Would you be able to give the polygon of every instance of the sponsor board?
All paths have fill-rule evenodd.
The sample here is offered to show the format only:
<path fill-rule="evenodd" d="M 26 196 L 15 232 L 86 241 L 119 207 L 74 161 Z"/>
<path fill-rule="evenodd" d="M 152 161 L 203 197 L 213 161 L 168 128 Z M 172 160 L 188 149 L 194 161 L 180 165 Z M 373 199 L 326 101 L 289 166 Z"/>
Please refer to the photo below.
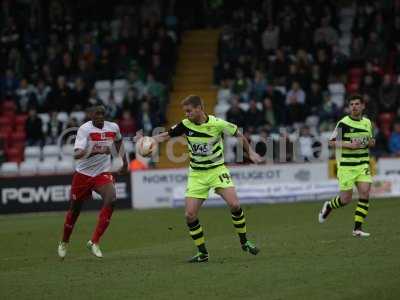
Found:
<path fill-rule="evenodd" d="M 378 167 L 378 175 L 389 176 L 396 175 L 400 176 L 400 158 L 380 158 L 377 163 Z"/>
<path fill-rule="evenodd" d="M 286 164 L 239 166 L 235 166 L 229 167 L 231 176 L 237 187 L 245 185 L 264 185 L 267 183 L 292 182 L 305 183 L 326 180 L 328 179 L 328 168 L 326 163 L 305 163 L 301 164 Z M 184 168 L 180 169 L 150 170 L 133 172 L 131 177 L 132 183 L 132 199 L 134 208 L 145 208 L 170 207 L 174 197 L 174 188 L 180 188 L 185 189 L 187 180 L 187 175 L 188 169 Z"/>
<path fill-rule="evenodd" d="M 28 177 L 2 178 L 0 182 L 0 214 L 26 212 L 56 211 L 60 210 L 64 210 L 68 207 L 68 203 L 70 199 L 70 192 L 72 176 L 59 175 L 61 176 L 42 176 Z M 125 208 L 131 207 L 130 192 L 130 183 L 129 176 L 117 176 L 115 185 L 117 197 L 117 202 L 116 207 Z M 100 195 L 93 192 L 93 201 L 88 201 L 84 205 L 84 209 L 95 209 L 101 207 L 102 203 Z"/>
<path fill-rule="evenodd" d="M 261 185 L 238 185 L 236 189 L 241 203 L 246 204 L 269 203 L 295 202 L 298 201 L 314 201 L 328 199 L 338 194 L 339 189 L 337 180 L 325 180 L 308 183 L 291 182 L 281 183 L 273 183 Z M 379 198 L 400 196 L 400 177 L 389 177 L 377 176 L 372 183 L 370 197 L 375 197 Z M 175 187 L 171 207 L 179 207 L 184 206 L 184 190 L 180 187 Z M 208 200 L 203 204 L 206 206 L 216 206 L 225 205 L 225 202 L 219 196 L 212 192 L 209 196 Z M 355 188 L 354 198 L 357 198 L 357 193 Z"/>

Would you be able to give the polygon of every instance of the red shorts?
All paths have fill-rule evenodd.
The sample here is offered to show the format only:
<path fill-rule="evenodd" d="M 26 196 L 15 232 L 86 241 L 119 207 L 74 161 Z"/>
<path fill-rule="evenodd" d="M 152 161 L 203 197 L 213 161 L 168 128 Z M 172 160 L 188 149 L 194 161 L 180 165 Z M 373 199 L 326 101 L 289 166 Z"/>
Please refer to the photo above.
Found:
<path fill-rule="evenodd" d="M 106 172 L 98 175 L 94 177 L 87 176 L 76 171 L 73 176 L 71 188 L 71 199 L 79 201 L 85 200 L 91 198 L 93 189 L 102 185 L 114 182 L 113 174 Z"/>

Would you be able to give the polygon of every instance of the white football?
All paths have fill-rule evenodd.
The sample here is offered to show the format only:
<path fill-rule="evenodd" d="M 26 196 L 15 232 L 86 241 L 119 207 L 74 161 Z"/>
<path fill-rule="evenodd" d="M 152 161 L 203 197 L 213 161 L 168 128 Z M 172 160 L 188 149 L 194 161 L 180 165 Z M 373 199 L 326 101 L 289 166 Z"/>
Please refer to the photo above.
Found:
<path fill-rule="evenodd" d="M 154 155 L 157 149 L 157 143 L 155 139 L 146 135 L 138 140 L 136 145 L 137 147 L 137 153 L 142 156 L 145 157 L 149 157 Z"/>

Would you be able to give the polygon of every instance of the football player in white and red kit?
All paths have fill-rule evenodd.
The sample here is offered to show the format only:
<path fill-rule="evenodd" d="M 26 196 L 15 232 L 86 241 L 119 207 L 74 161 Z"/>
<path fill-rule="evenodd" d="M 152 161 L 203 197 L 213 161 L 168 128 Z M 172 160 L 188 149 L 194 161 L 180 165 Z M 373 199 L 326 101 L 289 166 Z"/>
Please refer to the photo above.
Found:
<path fill-rule="evenodd" d="M 124 164 L 118 173 L 123 173 L 127 171 L 128 163 L 123 147 L 122 138 L 119 127 L 116 123 L 105 121 L 105 107 L 101 105 L 91 108 L 91 120 L 85 123 L 79 127 L 76 138 L 74 148 L 74 157 L 77 161 L 72 181 L 70 207 L 66 214 L 62 239 L 59 243 L 58 248 L 58 255 L 63 259 L 67 253 L 67 248 L 74 225 L 79 216 L 83 202 L 92 198 L 92 190 L 101 195 L 104 203 L 99 214 L 97 225 L 93 233 L 92 238 L 88 241 L 87 246 L 93 255 L 100 258 L 103 256 L 99 246 L 99 240 L 109 225 L 116 199 L 116 194 L 113 175 L 110 173 L 111 165 L 111 150 L 114 143 L 117 151 L 121 156 Z"/>

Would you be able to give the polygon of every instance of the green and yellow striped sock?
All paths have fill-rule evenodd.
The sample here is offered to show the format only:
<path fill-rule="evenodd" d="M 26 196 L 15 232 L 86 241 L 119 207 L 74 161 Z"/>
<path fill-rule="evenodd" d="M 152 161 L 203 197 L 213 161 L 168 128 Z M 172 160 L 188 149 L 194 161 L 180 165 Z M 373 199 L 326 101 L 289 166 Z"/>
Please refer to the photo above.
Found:
<path fill-rule="evenodd" d="M 354 229 L 356 230 L 360 230 L 368 213 L 369 203 L 368 199 L 362 199 L 360 198 L 357 205 L 355 212 L 355 224 Z"/>
<path fill-rule="evenodd" d="M 203 230 L 201 225 L 200 224 L 198 219 L 191 223 L 187 223 L 189 230 L 190 235 L 194 241 L 195 244 L 200 252 L 207 254 L 208 253 L 205 244 L 205 240 Z"/>
<path fill-rule="evenodd" d="M 338 196 L 336 196 L 330 200 L 329 204 L 330 208 L 335 209 L 339 208 L 344 206 L 345 204 L 341 202 L 340 196 L 336 195 Z"/>
<path fill-rule="evenodd" d="M 244 213 L 242 209 L 240 207 L 238 211 L 232 212 L 232 221 L 237 233 L 238 233 L 240 239 L 240 243 L 244 245 L 247 241 L 246 232 L 246 221 Z"/>

